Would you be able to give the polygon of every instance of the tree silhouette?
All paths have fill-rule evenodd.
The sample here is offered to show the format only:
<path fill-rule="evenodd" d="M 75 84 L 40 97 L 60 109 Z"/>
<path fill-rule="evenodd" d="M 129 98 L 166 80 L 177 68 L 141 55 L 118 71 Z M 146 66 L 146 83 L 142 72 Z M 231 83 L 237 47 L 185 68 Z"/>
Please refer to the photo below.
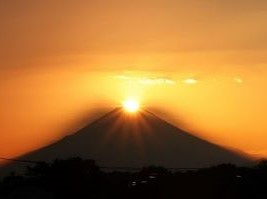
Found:
<path fill-rule="evenodd" d="M 27 174 L 31 176 L 39 177 L 43 177 L 43 181 L 48 190 L 52 191 L 55 194 L 56 198 L 85 198 L 89 195 L 93 195 L 99 187 L 99 179 L 101 175 L 99 168 L 96 164 L 94 160 L 84 160 L 78 157 L 73 157 L 75 158 L 70 158 L 65 160 L 61 160 L 57 159 L 50 164 L 46 163 L 41 163 L 37 164 L 33 167 L 27 167 L 28 171 Z"/>
<path fill-rule="evenodd" d="M 184 198 L 191 199 L 196 198 L 215 199 L 258 199 L 267 198 L 267 162 L 264 160 L 254 167 L 238 167 L 232 164 L 224 164 L 218 165 L 208 168 L 176 172 L 174 173 L 167 169 L 159 166 L 142 167 L 139 171 L 131 172 L 113 171 L 105 172 L 100 170 L 94 160 L 87 160 L 77 157 L 62 160 L 57 159 L 50 163 L 40 162 L 28 168 L 25 176 L 18 176 L 13 173 L 6 178 L 0 185 L 0 198 L 40 198 L 32 194 L 39 192 L 43 195 L 46 193 L 56 199 L 81 198 L 95 198 L 99 199 L 110 198 L 122 199 L 126 198 L 130 199 L 141 198 L 165 199 L 178 198 Z M 24 191 L 22 195 L 15 193 L 20 193 Z"/>

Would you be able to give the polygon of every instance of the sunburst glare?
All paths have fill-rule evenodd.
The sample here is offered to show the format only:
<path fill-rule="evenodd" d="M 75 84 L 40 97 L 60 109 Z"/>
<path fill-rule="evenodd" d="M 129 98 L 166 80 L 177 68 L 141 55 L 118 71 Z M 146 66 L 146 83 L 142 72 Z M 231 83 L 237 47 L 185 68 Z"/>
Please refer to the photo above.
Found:
<path fill-rule="evenodd" d="M 132 113 L 138 112 L 140 108 L 140 105 L 138 101 L 132 99 L 128 99 L 123 102 L 123 107 L 125 111 Z"/>

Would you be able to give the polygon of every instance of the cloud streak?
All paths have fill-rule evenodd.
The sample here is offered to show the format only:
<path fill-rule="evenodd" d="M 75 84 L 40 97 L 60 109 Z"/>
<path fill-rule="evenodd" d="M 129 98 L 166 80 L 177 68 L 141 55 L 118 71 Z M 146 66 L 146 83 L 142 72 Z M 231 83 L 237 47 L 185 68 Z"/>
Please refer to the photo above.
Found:
<path fill-rule="evenodd" d="M 118 79 L 133 83 L 136 83 L 146 85 L 173 85 L 177 83 L 173 80 L 169 78 L 163 77 L 154 77 L 138 76 L 134 76 L 120 75 L 116 75 L 115 78 Z"/>

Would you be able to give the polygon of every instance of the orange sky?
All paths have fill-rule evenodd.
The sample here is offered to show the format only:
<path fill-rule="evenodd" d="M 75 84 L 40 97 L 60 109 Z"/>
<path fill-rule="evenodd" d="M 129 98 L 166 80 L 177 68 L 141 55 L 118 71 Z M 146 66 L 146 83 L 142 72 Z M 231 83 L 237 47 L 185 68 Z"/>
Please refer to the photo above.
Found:
<path fill-rule="evenodd" d="M 134 1 L 116 0 L 72 0 L 22 1 L 14 0 L 12 1 L 0 1 L 0 119 L 0 156 L 11 157 L 19 155 L 50 143 L 71 132 L 86 121 L 90 120 L 111 109 L 125 98 L 131 97 L 138 98 L 145 106 L 149 107 L 166 119 L 183 127 L 206 139 L 216 143 L 241 150 L 254 155 L 267 156 L 267 91 L 267 2 L 262 0 L 223 0 L 190 0 L 186 1 L 172 0 L 138 0 Z"/>

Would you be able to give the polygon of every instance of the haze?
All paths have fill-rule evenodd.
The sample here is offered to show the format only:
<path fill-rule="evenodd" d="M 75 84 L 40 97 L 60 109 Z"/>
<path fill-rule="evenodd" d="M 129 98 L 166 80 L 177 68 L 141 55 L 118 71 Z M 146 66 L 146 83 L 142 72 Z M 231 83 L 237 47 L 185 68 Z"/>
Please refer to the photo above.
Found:
<path fill-rule="evenodd" d="M 263 0 L 205 0 L 201 1 L 195 0 L 182 1 L 178 0 L 137 0 L 133 1 L 117 0 L 83 0 L 11 1 L 0 0 L 0 147 L 0 156 L 15 157 L 48 144 L 74 131 L 86 122 L 91 121 L 107 111 L 117 106 L 126 98 L 135 97 L 145 106 L 156 112 L 163 118 L 192 132 L 196 135 L 220 145 L 240 150 L 257 157 L 267 157 L 267 127 L 266 123 L 267 113 L 267 36 L 267 2 Z"/>

